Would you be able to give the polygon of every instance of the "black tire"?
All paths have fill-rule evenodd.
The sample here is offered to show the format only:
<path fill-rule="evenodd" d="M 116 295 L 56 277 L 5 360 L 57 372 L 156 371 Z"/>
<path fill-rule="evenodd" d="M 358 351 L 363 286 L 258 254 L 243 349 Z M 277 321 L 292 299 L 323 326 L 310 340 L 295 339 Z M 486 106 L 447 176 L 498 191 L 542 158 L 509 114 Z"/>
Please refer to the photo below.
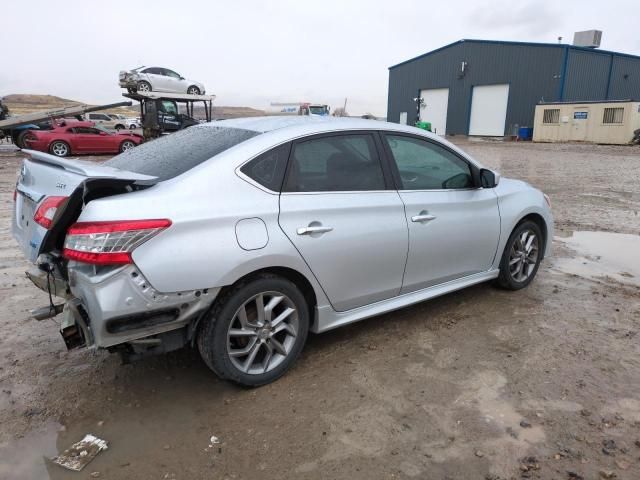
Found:
<path fill-rule="evenodd" d="M 135 147 L 136 145 L 136 143 L 130 140 L 126 140 L 122 142 L 119 148 L 120 153 Z"/>
<path fill-rule="evenodd" d="M 532 221 L 528 220 L 519 224 L 512 232 L 505 246 L 500 263 L 500 273 L 497 279 L 497 284 L 504 289 L 513 290 L 518 290 L 524 288 L 529 285 L 534 278 L 537 272 L 543 256 L 546 241 L 538 224 Z M 517 256 L 518 250 L 519 240 L 525 232 L 533 233 L 536 237 L 535 241 L 537 250 L 534 263 L 523 254 L 525 257 L 522 261 L 524 268 L 528 268 L 527 265 L 533 265 L 526 276 L 526 278 L 517 278 L 517 274 L 525 274 L 522 272 L 513 273 L 509 262 L 515 261 Z"/>
<path fill-rule="evenodd" d="M 150 83 L 146 81 L 142 80 L 137 83 L 137 87 L 136 91 L 139 92 L 150 92 L 152 91 L 152 87 Z"/>
<path fill-rule="evenodd" d="M 136 92 L 136 89 L 132 88 L 133 87 L 128 87 L 127 89 L 128 93 L 132 94 Z"/>
<path fill-rule="evenodd" d="M 71 152 L 70 146 L 66 142 L 59 140 L 52 142 L 49 148 L 50 153 L 56 156 L 61 157 L 67 157 Z"/>
<path fill-rule="evenodd" d="M 187 89 L 187 93 L 189 94 L 196 95 L 200 95 L 201 93 L 199 87 L 192 85 Z"/>
<path fill-rule="evenodd" d="M 217 298 L 211 310 L 202 321 L 198 332 L 197 339 L 198 348 L 203 359 L 209 368 L 221 378 L 246 387 L 255 387 L 267 384 L 274 381 L 283 375 L 292 365 L 300 354 L 306 341 L 309 325 L 309 308 L 302 293 L 294 283 L 282 277 L 271 274 L 263 274 L 237 283 Z M 246 373 L 234 365 L 228 352 L 229 339 L 228 335 L 236 314 L 243 305 L 257 295 L 268 292 L 275 292 L 286 297 L 295 307 L 297 315 L 297 332 L 289 351 L 274 368 L 264 373 Z"/>
<path fill-rule="evenodd" d="M 115 130 L 118 131 L 122 129 L 123 129 L 127 128 L 122 124 L 119 124 L 115 125 Z"/>
<path fill-rule="evenodd" d="M 133 124 L 132 123 L 129 127 L 130 130 L 133 130 L 137 128 L 137 126 Z"/>
<path fill-rule="evenodd" d="M 26 136 L 29 132 L 29 130 L 22 130 L 14 139 L 14 143 L 18 148 L 23 149 L 25 148 L 25 144 L 24 140 Z"/>

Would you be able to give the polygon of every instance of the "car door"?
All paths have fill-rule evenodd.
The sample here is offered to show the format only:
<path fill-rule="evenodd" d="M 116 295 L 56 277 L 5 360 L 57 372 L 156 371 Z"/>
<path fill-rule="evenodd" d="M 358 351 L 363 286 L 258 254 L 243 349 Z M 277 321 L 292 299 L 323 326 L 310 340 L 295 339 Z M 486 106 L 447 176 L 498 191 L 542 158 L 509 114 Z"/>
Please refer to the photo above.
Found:
<path fill-rule="evenodd" d="M 186 93 L 187 87 L 181 76 L 177 73 L 168 69 L 163 69 L 163 70 L 168 91 L 179 93 Z"/>
<path fill-rule="evenodd" d="M 153 92 L 154 91 L 162 92 L 166 91 L 166 78 L 163 73 L 163 69 L 156 67 L 151 67 L 146 69 L 141 72 L 148 76 L 148 81 L 151 83 Z"/>
<path fill-rule="evenodd" d="M 112 135 L 104 131 L 95 128 L 85 127 L 76 127 L 74 130 L 73 140 L 76 146 L 76 152 L 93 153 L 104 153 L 113 151 L 113 140 Z"/>
<path fill-rule="evenodd" d="M 408 236 L 404 208 L 398 194 L 393 188 L 388 166 L 382 163 L 379 153 L 379 139 L 369 132 L 354 132 L 346 134 L 336 134 L 308 137 L 293 143 L 288 164 L 286 177 L 280 199 L 280 212 L 279 221 L 281 228 L 300 253 L 316 277 L 334 308 L 340 312 L 396 296 L 400 291 L 408 246 Z"/>
<path fill-rule="evenodd" d="M 385 148 L 400 196 L 404 204 L 409 232 L 409 251 L 402 289 L 403 294 L 488 270 L 493 263 L 499 239 L 500 223 L 497 197 L 493 189 L 477 188 L 478 169 L 460 155 L 439 142 L 422 137 L 397 133 L 387 133 L 383 135 Z"/>

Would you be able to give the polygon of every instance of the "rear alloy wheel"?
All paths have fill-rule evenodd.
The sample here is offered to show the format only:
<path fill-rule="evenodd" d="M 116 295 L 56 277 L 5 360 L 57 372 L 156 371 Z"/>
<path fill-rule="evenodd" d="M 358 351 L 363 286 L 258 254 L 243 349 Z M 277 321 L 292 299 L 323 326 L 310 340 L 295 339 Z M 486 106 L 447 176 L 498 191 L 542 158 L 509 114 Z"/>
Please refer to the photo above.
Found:
<path fill-rule="evenodd" d="M 25 130 L 23 131 L 22 131 L 15 137 L 14 142 L 17 147 L 21 149 L 23 149 L 27 147 L 25 140 L 30 131 L 29 130 Z"/>
<path fill-rule="evenodd" d="M 152 91 L 151 85 L 149 82 L 145 81 L 139 81 L 137 84 L 137 92 L 147 93 Z"/>
<path fill-rule="evenodd" d="M 286 279 L 273 275 L 265 274 L 246 283 L 241 282 L 217 300 L 209 318 L 205 319 L 198 335 L 198 346 L 205 363 L 220 377 L 245 386 L 257 386 L 272 382 L 284 374 L 298 357 L 306 340 L 309 322 L 308 306 L 303 295 L 293 283 Z"/>
<path fill-rule="evenodd" d="M 125 140 L 120 146 L 120 152 L 124 152 L 125 151 L 133 148 L 136 146 L 135 142 L 134 142 L 130 140 Z"/>
<path fill-rule="evenodd" d="M 525 221 L 514 230 L 509 238 L 504 251 L 500 266 L 500 274 L 498 278 L 499 285 L 506 289 L 517 290 L 525 287 L 532 281 L 536 274 L 542 257 L 542 249 L 544 244 L 544 240 L 539 226 L 535 222 L 529 221 Z"/>
<path fill-rule="evenodd" d="M 70 151 L 69 145 L 62 141 L 54 141 L 50 147 L 50 152 L 54 155 L 60 157 L 65 157 L 69 155 Z"/>
<path fill-rule="evenodd" d="M 129 127 L 130 130 L 133 130 L 137 128 L 138 127 L 134 124 L 131 124 Z"/>
<path fill-rule="evenodd" d="M 192 86 L 188 88 L 187 93 L 193 95 L 200 95 L 200 89 L 196 86 Z"/>

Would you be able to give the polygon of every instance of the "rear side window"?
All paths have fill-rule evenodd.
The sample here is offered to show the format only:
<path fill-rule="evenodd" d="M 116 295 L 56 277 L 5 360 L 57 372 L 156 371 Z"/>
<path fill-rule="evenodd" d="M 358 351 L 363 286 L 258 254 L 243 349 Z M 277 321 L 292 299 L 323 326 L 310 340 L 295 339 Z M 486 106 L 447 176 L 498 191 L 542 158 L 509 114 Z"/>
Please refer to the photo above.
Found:
<path fill-rule="evenodd" d="M 385 190 L 384 178 L 379 157 L 372 136 L 365 134 L 352 134 L 318 138 L 294 144 L 292 151 L 285 191 L 292 192 L 352 191 Z"/>
<path fill-rule="evenodd" d="M 243 166 L 240 170 L 247 176 L 268 189 L 275 192 L 280 192 L 285 172 L 287 159 L 289 154 L 290 144 L 286 144 L 280 146 L 257 157 Z"/>
<path fill-rule="evenodd" d="M 189 170 L 228 149 L 258 135 L 259 132 L 235 128 L 215 127 L 207 125 L 194 126 L 143 144 L 133 149 L 127 150 L 103 164 L 108 166 L 147 175 L 156 176 L 161 181 L 175 177 Z"/>

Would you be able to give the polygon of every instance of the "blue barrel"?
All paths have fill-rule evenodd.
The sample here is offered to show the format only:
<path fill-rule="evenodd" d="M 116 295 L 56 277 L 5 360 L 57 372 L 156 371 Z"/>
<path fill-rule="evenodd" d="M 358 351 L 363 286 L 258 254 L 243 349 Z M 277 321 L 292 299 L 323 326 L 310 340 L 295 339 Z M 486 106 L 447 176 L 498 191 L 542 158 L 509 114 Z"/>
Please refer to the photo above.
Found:
<path fill-rule="evenodd" d="M 520 127 L 518 133 L 518 138 L 521 140 L 531 140 L 533 135 L 533 128 L 529 127 Z"/>

